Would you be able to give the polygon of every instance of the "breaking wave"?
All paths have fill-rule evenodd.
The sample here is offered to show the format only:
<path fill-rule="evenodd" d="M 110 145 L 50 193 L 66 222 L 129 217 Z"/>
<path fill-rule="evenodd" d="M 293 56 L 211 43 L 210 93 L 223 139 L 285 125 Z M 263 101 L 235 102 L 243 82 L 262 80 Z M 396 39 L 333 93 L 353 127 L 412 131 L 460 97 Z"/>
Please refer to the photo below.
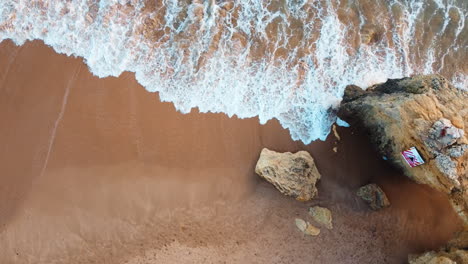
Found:
<path fill-rule="evenodd" d="M 344 0 L 253 0 L 233 1 L 211 0 L 100 0 L 1 0 L 0 5 L 0 41 L 11 38 L 18 46 L 29 40 L 40 39 L 60 53 L 82 57 L 92 73 L 100 77 L 117 76 L 124 71 L 134 72 L 138 81 L 150 92 L 159 92 L 161 100 L 173 102 L 178 111 L 186 113 L 196 106 L 202 112 L 220 112 L 244 118 L 258 116 L 262 123 L 274 118 L 290 131 L 292 138 L 307 143 L 317 139 L 324 140 L 336 118 L 334 109 L 339 104 L 346 84 L 354 84 L 364 87 L 386 80 L 421 73 L 440 73 L 462 88 L 468 87 L 467 49 L 468 31 L 465 26 L 468 1 L 460 0 L 376 0 L 372 1 Z"/>

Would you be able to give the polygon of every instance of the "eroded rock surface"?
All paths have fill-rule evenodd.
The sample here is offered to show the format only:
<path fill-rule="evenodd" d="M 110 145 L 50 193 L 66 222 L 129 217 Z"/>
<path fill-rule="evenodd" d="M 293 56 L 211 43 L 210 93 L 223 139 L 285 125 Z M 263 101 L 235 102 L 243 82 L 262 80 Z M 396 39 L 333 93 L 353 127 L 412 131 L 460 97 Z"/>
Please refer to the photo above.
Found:
<path fill-rule="evenodd" d="M 364 91 L 355 86 L 347 87 L 339 113 L 341 118 L 355 126 L 360 126 L 367 130 L 373 143 L 383 156 L 387 157 L 389 161 L 403 170 L 406 175 L 418 183 L 427 184 L 433 188 L 446 193 L 449 197 L 453 206 L 464 222 L 468 225 L 468 156 L 467 152 L 468 102 L 468 92 L 454 87 L 445 79 L 438 75 L 428 75 L 394 80 L 389 80 L 385 83 L 373 86 Z M 415 146 L 425 161 L 425 164 L 412 168 L 406 164 L 400 152 Z"/>
<path fill-rule="evenodd" d="M 378 185 L 374 184 L 369 184 L 359 188 L 357 192 L 357 195 L 362 199 L 369 205 L 371 209 L 375 210 L 379 210 L 384 208 L 390 206 L 390 203 L 385 193 L 384 192 Z"/>
<path fill-rule="evenodd" d="M 255 169 L 255 171 L 258 175 L 274 185 L 281 193 L 295 198 L 300 201 L 309 201 L 317 195 L 317 189 L 315 185 L 321 176 L 315 164 L 313 159 L 309 153 L 305 151 L 300 151 L 294 154 L 289 152 L 284 153 L 280 153 L 264 148 L 261 153 Z"/>

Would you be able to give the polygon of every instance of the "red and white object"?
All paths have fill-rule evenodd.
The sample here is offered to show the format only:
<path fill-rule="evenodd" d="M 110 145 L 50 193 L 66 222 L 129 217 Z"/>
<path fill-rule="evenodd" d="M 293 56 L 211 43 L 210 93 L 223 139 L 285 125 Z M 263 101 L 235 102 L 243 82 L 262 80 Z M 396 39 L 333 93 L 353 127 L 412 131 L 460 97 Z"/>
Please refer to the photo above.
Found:
<path fill-rule="evenodd" d="M 402 152 L 402 155 L 410 167 L 415 167 L 421 165 L 425 163 L 424 161 L 415 147 L 411 147 L 411 148 Z"/>

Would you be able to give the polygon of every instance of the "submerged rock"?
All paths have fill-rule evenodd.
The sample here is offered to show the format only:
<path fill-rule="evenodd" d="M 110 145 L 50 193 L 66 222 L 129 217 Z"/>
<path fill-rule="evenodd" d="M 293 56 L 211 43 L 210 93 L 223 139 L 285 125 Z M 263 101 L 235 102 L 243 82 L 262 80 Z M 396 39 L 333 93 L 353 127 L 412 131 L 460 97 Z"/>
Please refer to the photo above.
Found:
<path fill-rule="evenodd" d="M 369 45 L 374 44 L 380 41 L 382 38 L 384 30 L 381 26 L 374 24 L 365 24 L 361 29 L 360 31 L 361 41 L 362 44 Z"/>
<path fill-rule="evenodd" d="M 468 225 L 468 163 L 466 130 L 468 126 L 468 92 L 454 87 L 444 78 L 438 75 L 429 75 L 390 80 L 382 84 L 372 86 L 365 90 L 360 91 L 354 86 L 348 87 L 338 114 L 343 119 L 352 125 L 364 128 L 370 135 L 371 140 L 381 155 L 387 157 L 389 161 L 401 169 L 410 178 L 419 183 L 426 184 L 448 195 L 453 206 L 464 221 Z M 413 168 L 407 165 L 400 153 L 415 146 L 426 163 Z"/>
<path fill-rule="evenodd" d="M 307 151 L 300 151 L 294 154 L 289 152 L 284 153 L 280 153 L 263 148 L 256 166 L 255 171 L 258 175 L 274 185 L 281 193 L 295 198 L 300 201 L 309 201 L 317 195 L 316 183 L 321 177 L 312 157 Z"/>
<path fill-rule="evenodd" d="M 361 198 L 374 210 L 379 210 L 386 207 L 390 206 L 390 203 L 386 195 L 383 191 L 378 185 L 374 184 L 369 184 L 359 188 L 357 192 L 357 195 Z"/>
<path fill-rule="evenodd" d="M 320 234 L 320 229 L 310 224 L 310 223 L 298 218 L 296 218 L 295 221 L 296 227 L 302 232 L 307 235 L 314 236 L 316 236 Z"/>
<path fill-rule="evenodd" d="M 326 208 L 318 206 L 315 206 L 309 209 L 309 214 L 313 217 L 314 221 L 327 228 L 327 229 L 331 229 L 333 228 L 332 219 L 332 214 L 330 210 Z"/>

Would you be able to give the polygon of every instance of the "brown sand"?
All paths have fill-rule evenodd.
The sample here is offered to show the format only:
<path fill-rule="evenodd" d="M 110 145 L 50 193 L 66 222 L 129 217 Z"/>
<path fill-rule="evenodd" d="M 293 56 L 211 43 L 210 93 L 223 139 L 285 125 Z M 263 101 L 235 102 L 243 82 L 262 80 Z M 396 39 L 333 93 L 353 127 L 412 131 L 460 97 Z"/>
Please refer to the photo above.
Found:
<path fill-rule="evenodd" d="M 100 79 L 89 73 L 82 60 L 57 54 L 40 42 L 30 42 L 19 48 L 7 40 L 0 45 L 0 263 L 128 263 L 404 263 L 408 253 L 439 247 L 459 228 L 459 222 L 444 196 L 424 186 L 412 183 L 388 165 L 371 149 L 364 136 L 354 129 L 338 128 L 341 138 L 340 142 L 331 134 L 326 142 L 317 142 L 307 146 L 291 140 L 288 133 L 273 120 L 261 127 L 256 119 L 229 118 L 222 114 L 179 114 L 171 104 L 159 102 L 157 95 L 146 92 L 128 72 L 117 78 Z M 296 151 L 304 148 L 312 153 L 323 176 L 319 186 L 319 197 L 312 202 L 301 203 L 284 196 L 254 175 L 253 168 L 263 146 L 279 151 Z M 307 207 L 317 204 L 329 207 L 334 215 L 334 230 L 323 230 L 318 237 L 304 237 L 294 226 L 294 217 L 307 218 Z M 353 194 L 357 187 L 371 181 L 381 184 L 392 202 L 391 208 L 373 213 Z M 331 151 L 337 145 L 338 153 Z"/>

